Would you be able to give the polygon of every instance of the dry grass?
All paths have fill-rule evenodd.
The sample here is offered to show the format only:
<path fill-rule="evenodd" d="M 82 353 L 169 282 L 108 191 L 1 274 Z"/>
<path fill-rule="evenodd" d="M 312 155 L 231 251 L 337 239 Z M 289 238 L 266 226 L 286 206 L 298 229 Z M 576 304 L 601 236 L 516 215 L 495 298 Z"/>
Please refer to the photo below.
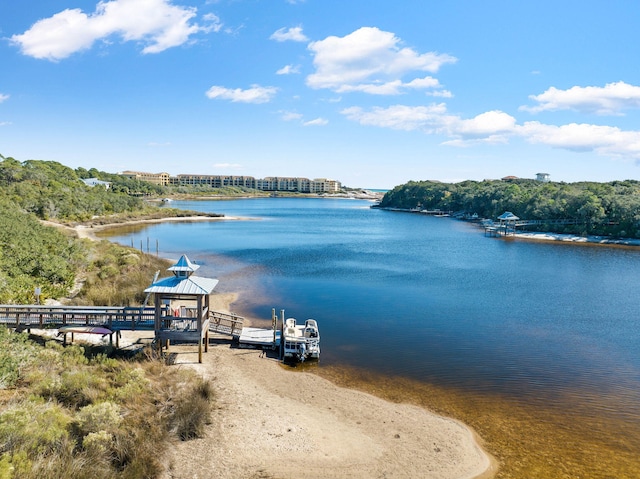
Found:
<path fill-rule="evenodd" d="M 28 343 L 32 353 L 32 360 L 19 369 L 14 392 L 0 413 L 0 478 L 69 478 L 73 479 L 130 478 L 155 478 L 161 475 L 166 466 L 162 461 L 163 453 L 175 437 L 184 440 L 199 437 L 210 420 L 211 407 L 214 397 L 212 384 L 197 376 L 192 370 L 169 366 L 145 353 L 133 360 L 117 360 L 101 354 L 87 358 L 83 347 L 75 345 L 64 348 L 50 341 L 44 346 Z M 24 334 L 16 338 L 3 334 L 0 349 L 11 349 L 13 339 L 23 348 Z"/>
<path fill-rule="evenodd" d="M 129 306 L 139 305 L 144 302 L 146 297 L 144 291 L 151 283 L 157 270 L 163 273 L 170 264 L 167 260 L 143 253 L 135 249 L 111 243 L 105 240 L 97 242 L 90 242 L 89 246 L 92 250 L 86 270 L 80 274 L 84 279 L 82 287 L 75 297 L 65 302 L 71 304 L 112 306 L 110 305 Z"/>

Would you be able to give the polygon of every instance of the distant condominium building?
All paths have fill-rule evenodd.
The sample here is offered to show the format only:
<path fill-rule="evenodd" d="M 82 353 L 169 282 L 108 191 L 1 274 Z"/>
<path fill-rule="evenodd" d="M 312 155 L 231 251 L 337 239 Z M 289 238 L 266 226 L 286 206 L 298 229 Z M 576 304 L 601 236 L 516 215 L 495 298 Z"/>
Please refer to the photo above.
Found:
<path fill-rule="evenodd" d="M 212 188 L 233 187 L 242 187 L 266 191 L 282 191 L 306 193 L 338 193 L 342 187 L 340 181 L 324 178 L 312 179 L 296 177 L 267 177 L 263 179 L 259 179 L 249 176 L 210 175 L 180 174 L 172 177 L 167 173 L 151 173 L 132 171 L 124 171 L 119 175 L 134 179 L 164 186 L 207 186 Z"/>
<path fill-rule="evenodd" d="M 171 185 L 178 186 L 209 186 L 213 188 L 219 188 L 227 186 L 254 188 L 255 180 L 253 177 L 245 176 L 233 176 L 211 175 L 203 175 L 181 174 L 176 177 L 171 177 Z"/>
<path fill-rule="evenodd" d="M 127 177 L 133 179 L 141 181 L 145 181 L 151 183 L 163 186 L 168 186 L 170 183 L 170 175 L 164 172 L 162 173 L 152 173 L 133 171 L 124 171 L 118 174 Z"/>

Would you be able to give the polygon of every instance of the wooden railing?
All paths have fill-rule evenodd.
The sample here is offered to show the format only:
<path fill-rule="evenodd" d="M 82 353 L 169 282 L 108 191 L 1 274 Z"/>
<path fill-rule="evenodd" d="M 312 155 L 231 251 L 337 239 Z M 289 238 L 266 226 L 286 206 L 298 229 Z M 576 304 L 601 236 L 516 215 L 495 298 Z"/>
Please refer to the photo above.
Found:
<path fill-rule="evenodd" d="M 224 334 L 234 336 L 238 336 L 241 334 L 243 325 L 244 318 L 232 313 L 226 313 L 215 311 L 209 311 L 209 317 L 210 321 L 209 326 L 209 331 L 216 333 Z"/>
<path fill-rule="evenodd" d="M 154 321 L 154 307 L 120 307 L 90 306 L 55 306 L 33 305 L 0 305 L 0 324 L 19 329 L 36 328 L 43 329 L 71 325 L 96 326 L 103 326 L 113 330 L 127 329 L 134 330 L 144 330 L 153 329 Z"/>
<path fill-rule="evenodd" d="M 81 326 L 102 326 L 114 330 L 154 330 L 154 307 L 129 307 L 79 306 L 10 305 L 0 305 L 0 323 L 12 328 L 23 329 L 54 329 L 64 326 L 76 325 Z M 242 330 L 244 318 L 232 313 L 205 310 L 203 317 L 203 324 L 208 323 L 209 331 L 232 336 L 239 336 Z M 190 315 L 180 316 L 162 315 L 163 327 L 170 329 L 180 329 L 187 330 L 194 329 L 198 319 Z"/>

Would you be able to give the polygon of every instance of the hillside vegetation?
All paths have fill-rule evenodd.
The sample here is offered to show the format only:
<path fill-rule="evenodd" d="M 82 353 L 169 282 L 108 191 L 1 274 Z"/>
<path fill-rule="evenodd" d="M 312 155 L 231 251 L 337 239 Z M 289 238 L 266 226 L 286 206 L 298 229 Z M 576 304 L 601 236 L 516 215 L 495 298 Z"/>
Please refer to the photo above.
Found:
<path fill-rule="evenodd" d="M 158 186 L 91 169 L 79 168 L 75 170 L 56 162 L 33 160 L 22 162 L 0 156 L 0 303 L 30 304 L 35 301 L 34 292 L 36 287 L 41 288 L 41 300 L 63 298 L 69 294 L 79 279 L 85 280 L 85 286 L 75 298 L 75 303 L 102 305 L 128 305 L 142 301 L 141 292 L 151 282 L 154 272 L 167 268 L 163 262 L 129 248 L 125 248 L 105 242 L 95 243 L 80 241 L 58 229 L 43 225 L 43 220 L 69 225 L 81 223 L 115 223 L 134 219 L 205 214 L 155 206 L 145 201 L 143 197 L 164 194 L 165 190 Z M 110 187 L 84 185 L 81 179 L 94 177 L 110 182 Z"/>
<path fill-rule="evenodd" d="M 640 238 L 640 182 L 633 180 L 617 181 L 606 183 L 585 182 L 575 183 L 549 182 L 522 179 L 506 180 L 465 181 L 458 183 L 444 183 L 433 181 L 412 181 L 396 187 L 385 194 L 379 206 L 390 208 L 438 210 L 464 213 L 494 220 L 505 211 L 510 211 L 522 219 L 539 220 L 573 219 L 580 224 L 563 226 L 544 224 L 537 226 L 537 230 L 584 235 L 608 235 L 617 237 Z"/>

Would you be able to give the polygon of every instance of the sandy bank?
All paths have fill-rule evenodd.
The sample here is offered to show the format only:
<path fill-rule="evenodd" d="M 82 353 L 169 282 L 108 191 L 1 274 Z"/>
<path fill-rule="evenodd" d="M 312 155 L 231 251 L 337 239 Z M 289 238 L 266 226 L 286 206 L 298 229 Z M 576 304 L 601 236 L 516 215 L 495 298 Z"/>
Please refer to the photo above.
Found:
<path fill-rule="evenodd" d="M 485 472 L 490 466 L 489 458 L 479 447 L 469 429 L 454 420 L 440 417 L 416 406 L 391 403 L 361 392 L 338 387 L 317 375 L 286 370 L 276 358 L 260 357 L 260 351 L 231 348 L 227 343 L 211 346 L 202 364 L 197 364 L 197 353 L 189 346 L 175 347 L 177 367 L 191 367 L 214 382 L 217 398 L 217 408 L 205 438 L 177 444 L 174 450 L 170 477 L 178 479 L 214 477 L 221 478 L 364 478 L 383 477 L 406 478 L 474 478 Z"/>
<path fill-rule="evenodd" d="M 227 340 L 210 345 L 202 364 L 198 364 L 198 354 L 194 345 L 171 346 L 170 351 L 174 358 L 176 367 L 194 368 L 201 376 L 212 380 L 216 394 L 216 407 L 204 438 L 174 444 L 168 457 L 169 470 L 165 479 L 220 478 L 224 479 L 253 478 L 303 479 L 308 478 L 459 478 L 492 477 L 496 469 L 495 465 L 480 447 L 471 430 L 455 420 L 441 417 L 417 406 L 392 403 L 362 392 L 339 387 L 312 373 L 296 371 L 282 365 L 276 357 L 262 357 L 259 350 L 234 348 Z M 123 332 L 121 344 L 150 341 L 153 332 Z"/>
<path fill-rule="evenodd" d="M 596 244 L 614 246 L 640 246 L 640 240 L 631 238 L 626 238 L 614 239 L 602 236 L 580 236 L 568 234 L 541 232 L 519 232 L 514 235 L 510 235 L 503 238 L 512 238 L 528 240 L 540 241 L 589 244 Z"/>
<path fill-rule="evenodd" d="M 72 228 L 78 238 L 86 238 L 96 240 L 98 239 L 96 233 L 110 229 L 125 226 L 144 224 L 154 224 L 168 222 L 185 222 L 208 221 L 248 220 L 253 218 L 245 218 L 226 216 L 217 217 L 205 216 L 188 216 L 184 217 L 172 217 L 149 219 L 134 220 L 121 223 L 112 223 L 97 225 L 93 225 L 89 226 L 85 225 L 78 225 Z"/>
<path fill-rule="evenodd" d="M 390 402 L 363 392 L 340 387 L 310 372 L 299 372 L 282 364 L 272 353 L 262 357 L 260 350 L 235 348 L 227 339 L 211 344 L 200 365 L 196 345 L 171 346 L 170 350 L 176 367 L 190 367 L 214 383 L 216 402 L 213 418 L 204 438 L 175 444 L 169 457 L 170 468 L 166 479 L 219 478 L 223 479 L 254 478 L 302 479 L 307 478 L 459 478 L 490 478 L 496 473 L 497 465 L 482 449 L 475 434 L 461 422 L 439 416 L 418 406 Z M 211 295 L 213 309 L 227 311 L 237 298 L 237 293 Z M 138 341 L 149 342 L 154 334 L 150 332 L 123 332 L 121 343 L 124 347 Z"/>

